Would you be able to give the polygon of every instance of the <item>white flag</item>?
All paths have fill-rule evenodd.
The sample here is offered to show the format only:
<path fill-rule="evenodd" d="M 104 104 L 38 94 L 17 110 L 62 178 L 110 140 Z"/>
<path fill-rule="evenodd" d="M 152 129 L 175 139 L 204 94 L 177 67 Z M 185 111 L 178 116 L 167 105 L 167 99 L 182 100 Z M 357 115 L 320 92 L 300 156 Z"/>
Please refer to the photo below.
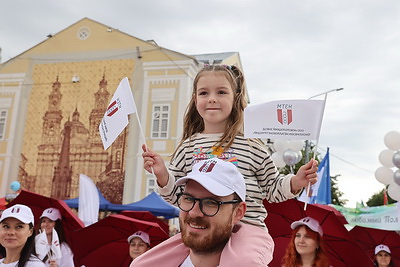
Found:
<path fill-rule="evenodd" d="M 44 230 L 39 233 L 39 234 L 35 236 L 35 247 L 36 253 L 39 258 L 39 259 L 43 260 L 49 252 L 50 250 L 50 246 L 47 239 L 46 233 Z"/>
<path fill-rule="evenodd" d="M 247 107 L 244 112 L 244 134 L 246 138 L 260 138 L 283 139 L 317 140 L 318 140 L 322 121 L 325 104 L 325 100 L 279 100 L 257 105 Z"/>
<path fill-rule="evenodd" d="M 51 257 L 51 259 L 61 259 L 62 256 L 61 251 L 58 234 L 57 233 L 55 229 L 53 227 L 52 234 L 52 240 L 51 249 L 53 253 Z"/>
<path fill-rule="evenodd" d="M 99 207 L 100 203 L 99 198 L 99 194 L 97 188 L 91 179 L 87 176 L 83 174 L 80 174 L 79 185 L 79 195 L 78 212 L 78 216 L 83 222 L 85 226 L 92 224 L 98 221 Z"/>
<path fill-rule="evenodd" d="M 99 126 L 99 130 L 100 134 L 103 144 L 105 150 L 115 141 L 118 136 L 124 129 L 128 124 L 128 115 L 136 112 L 136 107 L 132 92 L 130 87 L 128 78 L 126 77 L 121 80 L 121 81 L 114 94 Z"/>
<path fill-rule="evenodd" d="M 47 236 L 45 230 L 41 231 L 38 235 L 35 236 L 35 248 L 37 256 L 42 260 L 47 256 L 49 257 L 48 260 L 53 259 L 60 259 L 62 255 L 61 256 L 61 251 L 58 234 L 57 233 L 55 229 L 53 227 L 52 232 L 52 241 L 51 246 L 48 242 Z M 49 251 L 51 250 L 52 252 Z"/>

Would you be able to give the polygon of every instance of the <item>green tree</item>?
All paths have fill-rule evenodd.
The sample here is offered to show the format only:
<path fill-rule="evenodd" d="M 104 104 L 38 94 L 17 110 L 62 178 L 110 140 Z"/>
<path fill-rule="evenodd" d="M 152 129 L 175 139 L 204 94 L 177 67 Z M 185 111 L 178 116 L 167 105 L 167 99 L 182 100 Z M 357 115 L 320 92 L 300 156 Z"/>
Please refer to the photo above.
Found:
<path fill-rule="evenodd" d="M 368 200 L 366 203 L 369 207 L 378 206 L 382 206 L 384 203 L 384 189 L 382 189 L 382 190 L 378 192 L 373 194 Z M 397 201 L 393 200 L 388 194 L 388 204 L 390 204 L 395 202 Z"/>
<path fill-rule="evenodd" d="M 340 175 L 330 176 L 331 180 L 331 190 L 332 200 L 332 204 L 343 206 L 347 203 L 348 200 L 347 199 L 343 199 L 342 197 L 344 193 L 338 189 L 337 178 L 341 175 L 339 174 Z"/>

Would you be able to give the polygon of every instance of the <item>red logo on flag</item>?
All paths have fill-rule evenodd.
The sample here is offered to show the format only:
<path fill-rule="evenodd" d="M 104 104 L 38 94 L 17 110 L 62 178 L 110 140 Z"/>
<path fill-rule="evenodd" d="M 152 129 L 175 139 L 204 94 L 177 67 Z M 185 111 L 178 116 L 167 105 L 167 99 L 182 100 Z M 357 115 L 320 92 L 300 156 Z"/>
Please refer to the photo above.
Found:
<path fill-rule="evenodd" d="M 114 115 L 121 107 L 121 102 L 119 98 L 118 98 L 112 102 L 108 107 L 106 112 L 108 117 L 110 117 Z"/>
<path fill-rule="evenodd" d="M 289 125 L 292 121 L 292 109 L 277 109 L 277 118 L 280 124 L 281 123 L 283 125 Z"/>

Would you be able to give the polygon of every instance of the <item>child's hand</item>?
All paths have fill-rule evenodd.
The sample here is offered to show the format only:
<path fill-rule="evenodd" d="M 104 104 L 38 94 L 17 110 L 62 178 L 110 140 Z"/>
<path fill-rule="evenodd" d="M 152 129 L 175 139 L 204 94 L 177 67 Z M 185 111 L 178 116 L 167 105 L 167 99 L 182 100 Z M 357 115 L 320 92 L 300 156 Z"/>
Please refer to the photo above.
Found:
<path fill-rule="evenodd" d="M 56 260 L 49 260 L 49 266 L 52 267 L 57 267 L 58 266 Z"/>
<path fill-rule="evenodd" d="M 291 179 L 291 189 L 292 193 L 296 193 L 304 187 L 305 187 L 310 183 L 312 184 L 311 185 L 316 183 L 318 179 L 317 177 L 318 163 L 315 159 L 311 159 L 308 163 L 300 167 L 296 175 L 294 175 Z"/>
<path fill-rule="evenodd" d="M 164 161 L 160 155 L 154 152 L 149 149 L 143 144 L 142 147 L 143 151 L 142 155 L 144 162 L 144 169 L 150 173 L 154 173 L 157 178 L 157 181 L 160 187 L 164 187 L 167 183 L 169 178 L 169 174 L 167 169 L 164 163 Z"/>

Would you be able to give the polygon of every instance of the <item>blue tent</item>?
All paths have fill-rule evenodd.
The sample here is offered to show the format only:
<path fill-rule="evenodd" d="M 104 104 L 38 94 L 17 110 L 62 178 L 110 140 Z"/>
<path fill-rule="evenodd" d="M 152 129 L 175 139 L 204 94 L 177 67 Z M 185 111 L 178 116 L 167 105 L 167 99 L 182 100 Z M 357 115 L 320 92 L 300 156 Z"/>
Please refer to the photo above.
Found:
<path fill-rule="evenodd" d="M 176 207 L 168 203 L 163 199 L 162 199 L 157 193 L 153 192 L 141 200 L 133 203 L 123 205 L 113 204 L 109 205 L 109 210 L 118 211 L 128 210 L 141 211 L 150 211 L 153 215 L 158 216 L 162 216 L 168 219 L 179 216 L 179 209 Z"/>
<path fill-rule="evenodd" d="M 99 195 L 100 206 L 99 209 L 102 210 L 109 210 L 109 206 L 113 204 L 107 200 L 101 193 L 99 189 L 98 191 Z M 76 198 L 64 200 L 70 208 L 78 208 L 79 204 L 79 198 L 80 197 Z"/>

